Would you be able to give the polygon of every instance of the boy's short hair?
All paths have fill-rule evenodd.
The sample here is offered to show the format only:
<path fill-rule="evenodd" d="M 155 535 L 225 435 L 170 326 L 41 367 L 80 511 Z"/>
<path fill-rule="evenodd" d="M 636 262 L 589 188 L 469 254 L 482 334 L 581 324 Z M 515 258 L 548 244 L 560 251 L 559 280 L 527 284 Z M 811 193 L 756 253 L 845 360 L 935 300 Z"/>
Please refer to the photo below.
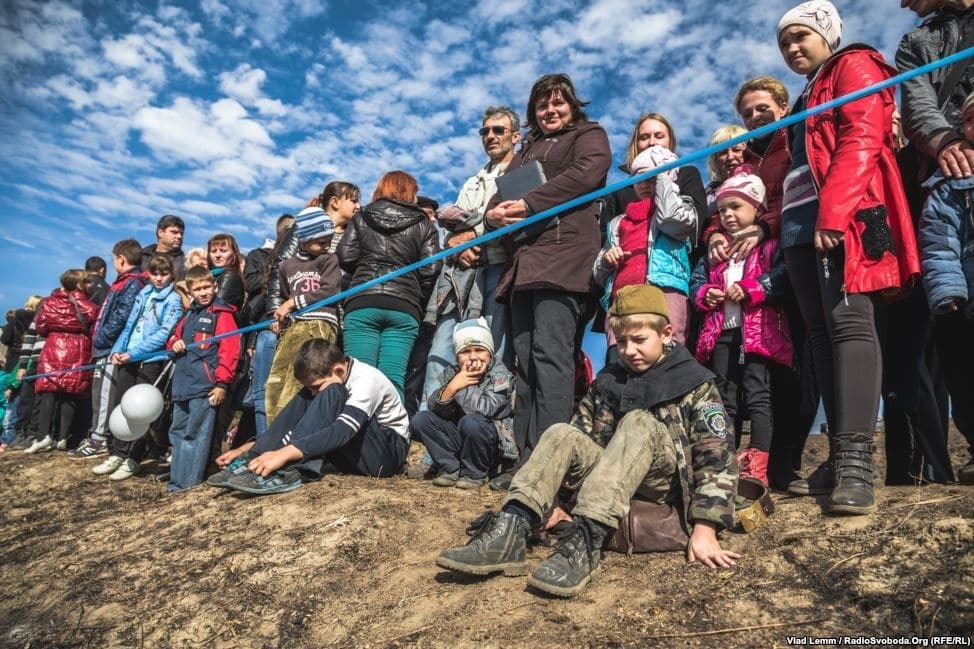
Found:
<path fill-rule="evenodd" d="M 779 80 L 770 76 L 760 76 L 751 79 L 743 83 L 736 94 L 734 101 L 734 108 L 739 114 L 741 101 L 746 94 L 757 91 L 767 91 L 778 105 L 785 108 L 789 108 L 789 94 L 784 84 Z"/>
<path fill-rule="evenodd" d="M 88 280 L 88 275 L 86 271 L 82 269 L 70 269 L 61 274 L 59 279 L 62 289 L 69 292 L 76 290 L 80 290 L 86 280 Z"/>
<path fill-rule="evenodd" d="M 85 262 L 84 270 L 90 273 L 95 273 L 106 270 L 107 266 L 105 260 L 99 256 L 90 256 Z"/>
<path fill-rule="evenodd" d="M 965 99 L 962 106 L 961 114 L 962 116 L 967 113 L 967 111 L 971 109 L 972 106 L 974 106 L 974 92 L 971 92 Z"/>
<path fill-rule="evenodd" d="M 184 277 L 187 287 L 192 288 L 193 284 L 197 282 L 208 281 L 212 283 L 213 281 L 212 275 L 209 269 L 201 266 L 195 266 L 188 269 L 187 270 Z"/>
<path fill-rule="evenodd" d="M 142 248 L 140 243 L 134 239 L 126 239 L 120 241 L 115 244 L 112 250 L 113 255 L 123 257 L 127 263 L 132 266 L 137 266 L 141 263 L 142 255 Z"/>
<path fill-rule="evenodd" d="M 153 255 L 150 259 L 146 269 L 150 273 L 163 273 L 172 275 L 173 269 L 171 259 L 165 255 Z"/>
<path fill-rule="evenodd" d="M 180 231 L 185 231 L 185 223 L 179 216 L 168 214 L 160 218 L 157 225 L 157 230 L 164 230 L 170 227 L 177 227 Z"/>
<path fill-rule="evenodd" d="M 336 344 L 326 340 L 317 338 L 306 341 L 299 349 L 295 357 L 293 368 L 293 372 L 296 379 L 303 383 L 310 380 L 326 377 L 331 374 L 332 368 L 338 363 L 342 362 L 345 358 L 343 350 Z"/>
<path fill-rule="evenodd" d="M 618 337 L 626 332 L 644 327 L 648 327 L 653 330 L 659 335 L 663 335 L 665 327 L 669 324 L 668 318 L 654 313 L 637 313 L 626 315 L 609 317 L 609 325 L 614 335 Z"/>

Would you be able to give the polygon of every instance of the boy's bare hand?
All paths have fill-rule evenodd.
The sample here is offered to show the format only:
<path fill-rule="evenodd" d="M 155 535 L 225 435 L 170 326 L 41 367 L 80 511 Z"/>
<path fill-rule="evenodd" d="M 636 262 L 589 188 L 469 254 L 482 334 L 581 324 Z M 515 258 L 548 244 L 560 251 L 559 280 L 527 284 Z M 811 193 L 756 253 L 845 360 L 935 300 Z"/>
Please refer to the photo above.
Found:
<path fill-rule="evenodd" d="M 227 466 L 231 462 L 238 457 L 242 455 L 253 446 L 253 442 L 251 442 L 234 449 L 232 449 L 221 455 L 216 458 L 216 464 L 222 468 Z"/>
<path fill-rule="evenodd" d="M 727 568 L 734 566 L 741 555 L 721 548 L 716 536 L 716 529 L 712 523 L 699 521 L 695 523 L 688 545 L 688 562 L 699 562 L 709 567 L 714 568 L 722 567 Z"/>
<path fill-rule="evenodd" d="M 292 445 L 288 445 L 280 449 L 263 453 L 249 463 L 246 468 L 261 476 L 265 477 L 278 470 L 288 464 L 301 460 L 303 456 L 302 452 Z"/>
<path fill-rule="evenodd" d="M 219 406 L 223 401 L 226 395 L 226 389 L 218 386 L 211 389 L 211 390 L 208 394 L 208 398 L 212 406 Z"/>
<path fill-rule="evenodd" d="M 172 351 L 178 354 L 185 353 L 186 349 L 186 345 L 184 341 L 180 339 L 175 341 L 172 346 Z"/>
<path fill-rule="evenodd" d="M 295 308 L 295 304 L 292 297 L 284 302 L 275 310 L 274 315 L 275 318 L 279 323 L 284 321 Z"/>
<path fill-rule="evenodd" d="M 116 353 L 111 356 L 111 363 L 116 366 L 120 366 L 125 364 L 130 360 L 130 355 L 126 352 L 122 353 Z"/>

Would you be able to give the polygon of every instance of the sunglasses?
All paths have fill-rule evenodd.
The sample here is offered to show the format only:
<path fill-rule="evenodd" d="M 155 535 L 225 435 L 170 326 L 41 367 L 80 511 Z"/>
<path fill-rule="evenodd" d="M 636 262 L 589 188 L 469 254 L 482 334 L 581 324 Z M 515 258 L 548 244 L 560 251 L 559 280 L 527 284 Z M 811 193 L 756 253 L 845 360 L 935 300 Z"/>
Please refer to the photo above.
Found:
<path fill-rule="evenodd" d="M 486 137 L 490 132 L 497 136 L 502 136 L 508 131 L 512 129 L 497 125 L 493 126 L 480 128 L 478 132 L 481 137 Z"/>

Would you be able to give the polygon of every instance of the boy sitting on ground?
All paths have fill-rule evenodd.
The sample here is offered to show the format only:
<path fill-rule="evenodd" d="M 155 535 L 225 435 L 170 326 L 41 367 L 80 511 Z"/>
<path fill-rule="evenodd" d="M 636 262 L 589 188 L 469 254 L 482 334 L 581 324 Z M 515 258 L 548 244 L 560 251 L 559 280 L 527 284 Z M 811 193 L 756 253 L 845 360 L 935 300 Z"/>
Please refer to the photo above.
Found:
<path fill-rule="evenodd" d="M 302 345 L 294 359 L 294 375 L 304 388 L 290 400 L 259 440 L 230 451 L 217 458 L 217 464 L 223 469 L 206 481 L 210 485 L 260 495 L 286 492 L 300 487 L 302 480 L 301 472 L 320 477 L 326 460 L 342 472 L 375 477 L 387 477 L 401 473 L 409 446 L 408 417 L 396 388 L 379 370 L 346 355 L 334 342 L 313 338 Z"/>
<path fill-rule="evenodd" d="M 489 472 L 498 464 L 500 454 L 507 460 L 517 460 L 517 448 L 514 442 L 511 420 L 512 375 L 500 360 L 494 358 L 493 336 L 485 319 L 479 318 L 458 323 L 453 330 L 453 344 L 457 364 L 446 369 L 440 378 L 441 387 L 428 397 L 428 410 L 415 415 L 410 426 L 411 432 L 425 445 L 433 460 L 433 465 L 439 472 L 432 484 L 439 486 L 475 489 L 486 484 Z"/>
<path fill-rule="evenodd" d="M 442 550 L 436 564 L 465 574 L 527 574 L 526 548 L 529 529 L 539 526 L 561 486 L 578 492 L 572 518 L 551 556 L 527 580 L 532 587 L 557 596 L 573 596 L 584 588 L 600 560 L 602 546 L 627 515 L 633 495 L 655 503 L 678 505 L 691 532 L 687 549 L 689 559 L 713 567 L 731 567 L 740 556 L 719 546 L 717 531 L 733 526 L 733 504 L 738 473 L 733 439 L 728 438 L 724 412 L 712 373 L 698 364 L 684 347 L 673 342 L 664 293 L 652 285 L 635 285 L 621 288 L 610 311 L 610 325 L 617 338 L 620 360 L 601 371 L 569 424 L 556 424 L 545 431 L 532 455 L 515 476 L 500 511 L 487 513 L 467 546 Z M 569 518 L 558 509 L 549 521 Z"/>

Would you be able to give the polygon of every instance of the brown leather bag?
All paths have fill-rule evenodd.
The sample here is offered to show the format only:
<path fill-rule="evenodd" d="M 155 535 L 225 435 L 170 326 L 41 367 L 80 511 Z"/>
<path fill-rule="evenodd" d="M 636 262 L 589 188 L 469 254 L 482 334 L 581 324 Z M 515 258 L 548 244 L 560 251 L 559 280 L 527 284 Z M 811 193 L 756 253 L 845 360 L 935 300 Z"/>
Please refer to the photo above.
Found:
<path fill-rule="evenodd" d="M 668 504 L 659 504 L 633 498 L 630 504 L 629 514 L 620 524 L 615 533 L 606 544 L 605 549 L 629 555 L 636 553 L 665 552 L 684 551 L 688 545 L 689 537 L 684 527 L 678 508 Z"/>

